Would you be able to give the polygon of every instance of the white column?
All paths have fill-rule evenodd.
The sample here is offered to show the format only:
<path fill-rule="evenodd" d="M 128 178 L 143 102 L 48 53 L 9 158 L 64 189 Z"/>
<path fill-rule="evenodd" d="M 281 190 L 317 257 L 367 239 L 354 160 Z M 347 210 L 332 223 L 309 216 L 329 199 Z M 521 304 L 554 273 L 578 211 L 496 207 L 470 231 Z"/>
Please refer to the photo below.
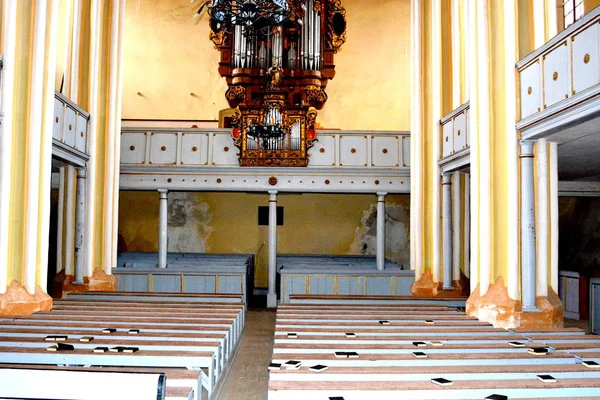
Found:
<path fill-rule="evenodd" d="M 410 162 L 411 184 L 410 207 L 410 264 L 415 273 L 415 280 L 419 280 L 423 271 L 422 255 L 423 251 L 423 242 L 422 238 L 423 230 L 423 169 L 422 160 L 423 156 L 422 133 L 422 95 L 421 64 L 422 43 L 421 20 L 421 0 L 411 0 L 411 7 L 411 53 L 412 57 L 411 68 L 411 140 Z"/>
<path fill-rule="evenodd" d="M 506 205 L 507 211 L 507 267 L 508 275 L 506 279 L 507 288 L 509 297 L 515 300 L 520 299 L 519 294 L 519 212 L 518 207 L 519 203 L 518 184 L 518 142 L 516 126 L 516 116 L 517 104 L 515 65 L 518 59 L 517 45 L 517 23 L 518 19 L 516 9 L 517 3 L 512 1 L 502 1 L 504 12 L 504 48 L 505 60 L 504 71 L 505 83 L 504 88 L 506 120 L 506 169 L 508 181 L 507 190 L 508 201 Z"/>
<path fill-rule="evenodd" d="M 63 262 L 63 254 L 64 244 L 63 240 L 64 236 L 63 234 L 64 228 L 65 202 L 66 174 L 65 167 L 59 167 L 59 182 L 58 197 L 57 220 L 57 241 L 56 264 L 56 270 L 57 272 L 61 271 L 64 267 Z"/>
<path fill-rule="evenodd" d="M 64 263 L 65 269 L 65 275 L 74 275 L 73 265 L 74 245 L 74 214 L 75 192 L 75 168 L 71 166 L 67 166 L 66 170 L 67 192 L 66 190 L 65 225 L 65 259 Z"/>
<path fill-rule="evenodd" d="M 159 232 L 158 255 L 159 260 L 158 265 L 159 268 L 167 268 L 168 235 L 167 237 L 168 229 L 168 217 L 167 213 L 168 209 L 167 197 L 168 191 L 160 188 L 159 192 L 160 196 L 159 205 Z"/>
<path fill-rule="evenodd" d="M 550 152 L 549 156 L 550 162 L 550 249 L 551 253 L 550 257 L 551 261 L 550 276 L 550 284 L 555 293 L 558 293 L 558 266 L 559 262 L 558 258 L 559 234 L 558 230 L 559 218 L 558 191 L 558 176 L 557 153 L 557 142 L 550 142 Z"/>
<path fill-rule="evenodd" d="M 90 121 L 88 127 L 88 152 L 90 155 L 90 159 L 87 164 L 87 174 L 89 183 L 87 186 L 87 206 L 86 221 L 85 225 L 86 229 L 85 240 L 86 240 L 85 275 L 90 276 L 93 274 L 94 264 L 95 232 L 94 227 L 95 223 L 96 191 L 96 173 L 98 157 L 96 153 L 97 141 L 98 119 L 98 90 L 99 73 L 98 62 L 100 41 L 101 13 L 100 8 L 101 4 L 101 0 L 92 0 L 90 12 L 90 59 L 89 63 L 90 73 L 90 91 L 89 89 Z"/>
<path fill-rule="evenodd" d="M 2 18 L 3 53 L 4 57 L 3 63 L 0 100 L 1 111 L 4 115 L 0 117 L 2 123 L 0 127 L 0 294 L 5 293 L 8 283 L 8 263 L 9 217 L 11 186 L 13 122 L 13 106 L 15 67 L 17 62 L 16 47 L 17 4 L 18 0 L 5 0 Z"/>
<path fill-rule="evenodd" d="M 460 271 L 462 252 L 462 243 L 461 239 L 462 233 L 462 223 L 461 184 L 461 172 L 454 172 L 453 176 L 452 191 L 452 227 L 453 237 L 452 244 L 453 260 L 452 281 L 460 281 Z"/>
<path fill-rule="evenodd" d="M 385 198 L 387 194 L 386 192 L 377 192 L 377 223 L 376 227 L 377 231 L 376 244 L 376 261 L 377 269 L 381 271 L 384 270 L 385 264 Z"/>
<path fill-rule="evenodd" d="M 548 170 L 547 139 L 538 139 L 536 146 L 536 155 L 535 159 L 537 166 L 537 211 L 535 212 L 536 222 L 536 242 L 537 246 L 536 253 L 537 274 L 536 289 L 536 296 L 547 296 L 548 292 L 548 201 Z"/>
<path fill-rule="evenodd" d="M 277 225 L 277 191 L 269 191 L 269 237 L 268 270 L 268 284 L 267 307 L 272 308 L 277 307 L 276 278 L 276 268 L 277 246 L 277 231 L 276 233 Z"/>
<path fill-rule="evenodd" d="M 70 63 L 69 76 L 70 82 L 69 89 L 70 93 L 68 98 L 77 104 L 79 104 L 79 61 L 80 63 L 79 53 L 81 33 L 81 16 L 82 12 L 81 7 L 81 0 L 73 0 L 72 28 L 71 35 Z"/>
<path fill-rule="evenodd" d="M 546 14 L 547 16 L 547 36 L 548 40 L 555 36 L 558 30 L 557 13 L 557 0 L 546 0 L 546 3 L 548 11 Z"/>
<path fill-rule="evenodd" d="M 538 311 L 535 304 L 536 296 L 536 246 L 534 200 L 534 185 L 533 142 L 524 141 L 520 143 L 521 151 L 520 160 L 521 158 L 521 255 L 522 297 L 523 311 L 527 312 Z"/>
<path fill-rule="evenodd" d="M 85 245 L 84 243 L 85 221 L 85 207 L 86 201 L 85 197 L 86 193 L 86 168 L 77 168 L 77 182 L 76 199 L 75 222 L 75 251 L 74 255 L 75 261 L 74 279 L 73 284 L 83 284 L 84 270 Z"/>
<path fill-rule="evenodd" d="M 470 238 L 471 221 L 470 198 L 470 174 L 466 174 L 465 178 L 464 217 L 464 272 L 467 278 L 471 278 L 470 261 L 470 244 L 471 236 Z"/>
<path fill-rule="evenodd" d="M 453 254 L 452 249 L 453 245 L 452 228 L 452 191 L 451 174 L 442 174 L 442 195 L 443 197 L 442 202 L 443 212 L 442 216 L 443 234 L 443 290 L 452 290 L 452 272 Z"/>
<path fill-rule="evenodd" d="M 44 87 L 43 83 L 44 73 L 45 51 L 46 9 L 46 0 L 37 0 L 35 10 L 35 20 L 33 36 L 33 53 L 32 58 L 29 127 L 27 144 L 28 159 L 26 182 L 27 187 L 25 237 L 24 286 L 30 294 L 34 294 L 35 290 L 37 269 L 38 230 L 39 226 L 40 162 L 41 157 L 43 98 Z"/>
<path fill-rule="evenodd" d="M 442 84 L 441 80 L 442 68 L 442 19 L 441 21 L 442 7 L 441 0 L 432 0 L 431 11 L 431 70 L 433 71 L 431 80 L 432 100 L 432 112 L 430 116 L 431 132 L 433 132 L 432 144 L 433 152 L 433 164 L 431 167 L 431 176 L 432 182 L 439 182 L 440 174 L 438 163 L 440 156 L 440 147 L 439 121 L 441 117 L 441 100 Z M 440 202 L 440 184 L 434 184 L 431 204 L 432 226 L 433 230 L 431 239 L 433 251 L 432 269 L 434 282 L 440 282 L 440 230 L 439 225 L 441 205 Z"/>
<path fill-rule="evenodd" d="M 537 49 L 542 46 L 546 42 L 545 37 L 545 22 L 546 18 L 545 7 L 545 0 L 533 0 L 533 20 L 534 42 L 534 49 Z"/>
<path fill-rule="evenodd" d="M 470 237 L 470 285 L 471 293 L 473 293 L 479 283 L 479 191 L 479 135 L 470 135 L 470 160 L 471 164 L 470 171 L 470 227 L 469 231 Z M 468 16 L 469 35 L 468 35 L 470 51 L 467 51 L 468 65 L 477 65 L 477 17 L 477 6 L 478 2 L 474 0 L 468 0 L 469 11 Z M 469 75 L 469 91 L 470 111 L 469 132 L 478 132 L 479 127 L 478 118 L 479 107 L 478 102 L 479 93 L 477 89 L 477 76 L 473 70 L 474 74 Z"/>

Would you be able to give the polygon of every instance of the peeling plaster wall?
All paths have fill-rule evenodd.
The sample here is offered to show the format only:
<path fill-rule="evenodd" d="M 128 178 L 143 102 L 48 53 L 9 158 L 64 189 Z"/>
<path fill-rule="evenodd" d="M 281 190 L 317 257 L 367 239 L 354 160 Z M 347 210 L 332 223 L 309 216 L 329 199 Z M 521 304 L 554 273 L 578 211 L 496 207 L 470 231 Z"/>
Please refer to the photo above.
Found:
<path fill-rule="evenodd" d="M 168 196 L 168 249 L 174 252 L 246 253 L 256 254 L 255 282 L 258 287 L 267 287 L 268 226 L 258 226 L 258 206 L 268 206 L 268 195 L 264 193 L 243 193 L 171 192 Z M 324 194 L 278 194 L 278 206 L 284 206 L 284 226 L 278 226 L 278 254 L 375 254 L 376 195 Z M 135 251 L 156 252 L 158 245 L 159 192 L 142 192 L 122 191 L 120 195 L 119 221 L 120 251 Z M 386 254 L 388 258 L 409 267 L 409 195 L 388 195 L 386 201 Z"/>
<path fill-rule="evenodd" d="M 600 274 L 600 198 L 582 197 L 573 198 L 565 197 L 559 197 L 559 269 L 564 270 L 575 271 L 587 276 Z"/>

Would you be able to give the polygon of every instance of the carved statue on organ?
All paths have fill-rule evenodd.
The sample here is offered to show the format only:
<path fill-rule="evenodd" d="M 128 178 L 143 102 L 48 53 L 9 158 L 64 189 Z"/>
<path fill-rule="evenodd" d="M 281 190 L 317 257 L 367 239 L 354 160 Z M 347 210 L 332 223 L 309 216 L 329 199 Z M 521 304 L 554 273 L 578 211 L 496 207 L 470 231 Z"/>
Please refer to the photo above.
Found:
<path fill-rule="evenodd" d="M 209 14 L 211 18 L 211 39 L 220 52 L 219 73 L 227 79 L 228 88 L 226 97 L 231 107 L 237 109 L 236 126 L 231 134 L 240 150 L 240 165 L 245 166 L 307 166 L 309 158 L 308 151 L 316 139 L 315 124 L 317 110 L 322 109 L 327 99 L 325 91 L 327 82 L 335 76 L 334 56 L 346 40 L 346 11 L 338 0 L 209 0 Z"/>

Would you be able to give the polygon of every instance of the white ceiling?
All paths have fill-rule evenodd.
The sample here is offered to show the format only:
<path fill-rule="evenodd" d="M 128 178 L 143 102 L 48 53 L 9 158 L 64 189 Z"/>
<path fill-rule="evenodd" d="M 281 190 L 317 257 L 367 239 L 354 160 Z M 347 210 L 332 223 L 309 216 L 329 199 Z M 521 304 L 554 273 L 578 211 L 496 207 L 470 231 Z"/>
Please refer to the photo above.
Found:
<path fill-rule="evenodd" d="M 548 140 L 558 143 L 558 170 L 559 180 L 564 181 L 595 181 L 600 182 L 600 117 L 599 117 L 566 129 L 550 136 Z"/>

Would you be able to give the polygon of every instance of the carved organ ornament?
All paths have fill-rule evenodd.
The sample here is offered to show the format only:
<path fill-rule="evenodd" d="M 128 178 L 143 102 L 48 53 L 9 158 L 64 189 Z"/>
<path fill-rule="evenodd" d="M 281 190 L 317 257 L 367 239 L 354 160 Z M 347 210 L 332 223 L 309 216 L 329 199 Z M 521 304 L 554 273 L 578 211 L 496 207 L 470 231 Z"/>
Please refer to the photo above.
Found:
<path fill-rule="evenodd" d="M 315 124 L 318 110 L 322 109 L 328 99 L 325 90 L 328 81 L 335 76 L 334 56 L 346 40 L 346 12 L 339 0 L 207 0 L 200 9 L 197 15 L 206 7 L 210 20 L 210 39 L 220 53 L 219 74 L 227 80 L 228 89 L 225 95 L 230 107 L 237 109 L 233 121 L 232 137 L 239 150 L 240 166 L 308 166 L 308 151 L 316 139 Z"/>

